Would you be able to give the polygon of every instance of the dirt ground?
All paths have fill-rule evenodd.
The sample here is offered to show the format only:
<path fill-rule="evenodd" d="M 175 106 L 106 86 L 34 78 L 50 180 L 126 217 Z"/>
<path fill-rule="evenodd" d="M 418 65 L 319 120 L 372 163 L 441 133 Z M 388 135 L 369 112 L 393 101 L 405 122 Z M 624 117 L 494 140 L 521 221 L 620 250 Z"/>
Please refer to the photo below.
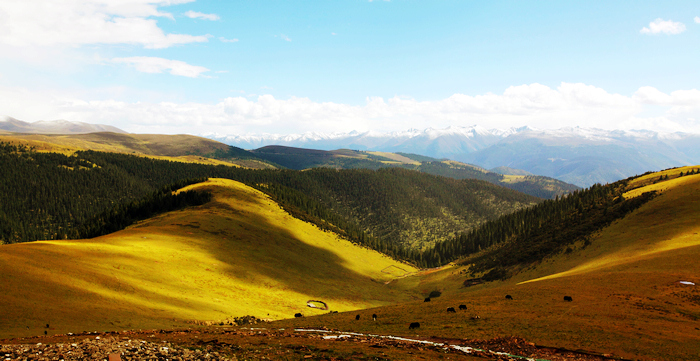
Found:
<path fill-rule="evenodd" d="M 469 340 L 430 338 L 423 340 L 371 335 L 363 335 L 327 330 L 300 330 L 223 327 L 172 330 L 128 331 L 105 333 L 90 333 L 47 336 L 2 340 L 0 348 L 6 359 L 46 360 L 51 359 L 79 360 L 104 359 L 109 354 L 120 354 L 122 360 L 151 359 L 160 359 L 165 356 L 162 350 L 169 350 L 171 359 L 192 360 L 196 359 L 239 360 L 400 360 L 481 360 L 485 359 L 508 360 L 526 359 L 547 360 L 621 360 L 605 356 L 539 346 L 525 340 L 513 337 L 488 340 Z M 71 347 L 72 353 L 66 353 L 64 347 Z"/>

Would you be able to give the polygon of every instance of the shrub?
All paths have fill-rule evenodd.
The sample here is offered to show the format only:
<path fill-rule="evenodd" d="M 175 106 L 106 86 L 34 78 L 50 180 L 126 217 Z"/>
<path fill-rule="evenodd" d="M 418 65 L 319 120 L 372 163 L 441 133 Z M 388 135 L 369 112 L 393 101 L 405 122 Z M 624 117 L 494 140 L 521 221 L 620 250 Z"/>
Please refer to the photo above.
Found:
<path fill-rule="evenodd" d="M 434 291 L 431 291 L 428 297 L 431 298 L 435 298 L 441 296 L 441 291 L 437 290 L 432 290 Z"/>

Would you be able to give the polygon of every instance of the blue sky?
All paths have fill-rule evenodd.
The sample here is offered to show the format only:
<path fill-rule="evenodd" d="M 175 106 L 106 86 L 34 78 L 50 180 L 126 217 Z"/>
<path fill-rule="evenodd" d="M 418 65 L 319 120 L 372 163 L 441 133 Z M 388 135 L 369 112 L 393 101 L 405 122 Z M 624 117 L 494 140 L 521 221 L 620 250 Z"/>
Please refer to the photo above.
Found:
<path fill-rule="evenodd" d="M 62 119 L 114 125 L 128 131 L 141 133 L 240 134 L 368 131 L 397 131 L 416 128 L 481 125 L 486 128 L 579 126 L 618 129 L 700 132 L 700 69 L 700 4 L 696 1 L 415 1 L 389 0 L 305 1 L 69 0 L 59 1 L 7 0 L 0 3 L 0 114 L 27 121 Z"/>

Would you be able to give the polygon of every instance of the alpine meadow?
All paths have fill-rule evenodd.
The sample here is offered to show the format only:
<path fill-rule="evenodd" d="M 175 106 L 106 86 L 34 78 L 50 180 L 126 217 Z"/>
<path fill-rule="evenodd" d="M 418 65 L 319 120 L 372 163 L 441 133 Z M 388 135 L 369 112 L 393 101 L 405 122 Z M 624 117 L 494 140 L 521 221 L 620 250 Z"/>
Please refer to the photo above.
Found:
<path fill-rule="evenodd" d="M 611 361 L 700 360 L 700 71 L 700 4 L 694 1 L 591 1 L 587 2 L 346 0 L 329 1 L 99 0 L 0 0 L 0 357 L 6 361 L 251 360 L 466 360 Z"/>

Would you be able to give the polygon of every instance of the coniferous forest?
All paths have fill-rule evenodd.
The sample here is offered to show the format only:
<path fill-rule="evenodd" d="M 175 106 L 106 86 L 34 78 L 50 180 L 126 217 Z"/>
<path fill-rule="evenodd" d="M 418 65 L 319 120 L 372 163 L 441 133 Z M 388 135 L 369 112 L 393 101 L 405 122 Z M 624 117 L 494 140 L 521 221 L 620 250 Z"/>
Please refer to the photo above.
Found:
<path fill-rule="evenodd" d="M 484 250 L 474 262 L 477 270 L 495 269 L 498 276 L 503 276 L 503 267 L 524 262 L 533 262 L 561 249 L 631 211 L 654 195 L 627 200 L 622 199 L 625 181 L 575 192 L 561 199 L 545 201 L 479 180 L 457 180 L 399 168 L 343 170 L 316 168 L 306 171 L 282 170 L 258 170 L 167 161 L 116 153 L 81 151 L 69 156 L 56 153 L 41 153 L 25 146 L 0 143 L 0 164 L 4 170 L 0 175 L 0 239 L 4 244 L 47 239 L 88 238 L 116 231 L 140 219 L 171 210 L 204 203 L 212 197 L 206 193 L 183 192 L 173 196 L 172 190 L 213 177 L 233 179 L 254 187 L 268 194 L 294 216 L 336 232 L 357 243 L 422 267 L 438 266 Z"/>
<path fill-rule="evenodd" d="M 204 180 L 178 176 L 160 180 L 139 178 L 129 174 L 117 166 L 107 163 L 97 164 L 84 157 L 50 153 L 37 152 L 25 146 L 0 143 L 0 164 L 4 170 L 0 174 L 0 240 L 3 244 L 38 240 L 86 238 L 109 233 L 123 228 L 137 219 L 144 219 L 157 213 L 206 202 L 211 196 L 194 192 L 186 192 L 176 195 L 171 194 L 171 190 Z"/>

